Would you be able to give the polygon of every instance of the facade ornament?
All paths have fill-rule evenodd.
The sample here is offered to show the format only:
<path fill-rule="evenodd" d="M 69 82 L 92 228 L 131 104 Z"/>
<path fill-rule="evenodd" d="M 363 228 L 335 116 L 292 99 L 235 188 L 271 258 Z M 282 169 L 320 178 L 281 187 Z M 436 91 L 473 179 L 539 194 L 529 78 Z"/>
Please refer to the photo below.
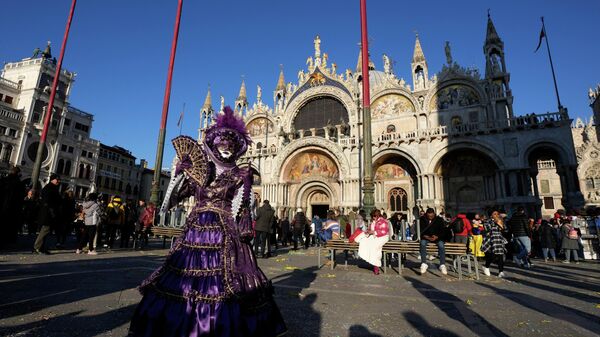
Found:
<path fill-rule="evenodd" d="M 304 83 L 305 79 L 305 73 L 301 70 L 299 70 L 298 75 L 298 80 L 299 84 L 300 84 Z"/>
<path fill-rule="evenodd" d="M 337 71 L 337 65 L 336 63 L 332 63 L 331 68 L 331 74 L 335 76 Z"/>
<path fill-rule="evenodd" d="M 450 65 L 454 62 L 453 61 L 451 53 L 451 49 L 449 41 L 446 41 L 445 44 L 445 52 L 447 64 Z"/>
<path fill-rule="evenodd" d="M 383 55 L 384 71 L 387 74 L 391 74 L 392 72 L 392 64 L 389 57 L 385 54 Z"/>
<path fill-rule="evenodd" d="M 313 58 L 309 56 L 306 61 L 306 63 L 308 66 L 309 71 L 311 71 L 311 73 L 314 68 L 314 63 Z"/>
<path fill-rule="evenodd" d="M 318 58 L 319 58 L 321 54 L 321 50 L 320 47 L 321 41 L 319 35 L 317 35 L 314 40 L 315 57 Z"/>
<path fill-rule="evenodd" d="M 261 85 L 257 85 L 257 101 L 260 105 L 262 102 L 262 90 L 260 86 Z"/>
<path fill-rule="evenodd" d="M 222 112 L 224 111 L 225 101 L 224 97 L 222 94 L 220 97 L 220 110 L 218 111 Z"/>

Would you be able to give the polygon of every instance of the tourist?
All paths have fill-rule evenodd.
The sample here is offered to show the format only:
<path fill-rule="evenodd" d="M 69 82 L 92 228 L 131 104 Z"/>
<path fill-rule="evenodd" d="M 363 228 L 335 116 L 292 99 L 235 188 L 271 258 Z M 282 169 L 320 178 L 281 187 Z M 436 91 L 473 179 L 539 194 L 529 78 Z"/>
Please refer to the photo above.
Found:
<path fill-rule="evenodd" d="M 148 237 L 152 232 L 152 228 L 154 225 L 156 214 L 156 208 L 154 202 L 149 202 L 144 209 L 140 217 L 140 222 L 142 226 L 142 229 L 140 241 L 141 241 L 140 248 L 142 248 L 148 245 Z"/>
<path fill-rule="evenodd" d="M 87 243 L 88 247 L 88 255 L 97 255 L 97 251 L 95 249 L 95 245 L 94 241 L 98 225 L 100 222 L 101 213 L 100 207 L 97 201 L 98 197 L 96 193 L 90 193 L 87 198 L 87 200 L 83 203 L 82 208 L 85 217 L 84 224 L 84 232 L 76 253 L 80 254 Z"/>
<path fill-rule="evenodd" d="M 528 261 L 528 256 L 531 251 L 531 244 L 529 226 L 529 219 L 525 213 L 524 207 L 520 206 L 515 214 L 514 213 L 508 222 L 508 226 L 513 235 L 515 241 L 519 248 L 519 250 L 513 258 L 513 261 L 518 265 L 529 269 L 530 265 Z"/>
<path fill-rule="evenodd" d="M 278 239 L 279 236 L 280 238 L 280 229 L 279 220 L 277 215 L 274 215 L 272 223 L 271 231 L 270 236 L 270 243 L 275 245 L 275 251 L 272 252 L 275 254 L 279 248 Z"/>
<path fill-rule="evenodd" d="M 58 221 L 55 230 L 57 238 L 56 248 L 64 247 L 66 243 L 66 239 L 68 235 L 71 231 L 72 224 L 75 218 L 76 202 L 74 198 L 74 192 L 71 190 L 67 190 L 62 197 Z"/>
<path fill-rule="evenodd" d="M 176 240 L 163 265 L 138 287 L 143 297 L 134 314 L 130 327 L 130 336 L 251 336 L 272 337 L 284 335 L 287 329 L 273 296 L 273 287 L 265 275 L 259 268 L 251 247 L 248 243 L 252 234 L 251 223 L 250 196 L 252 185 L 252 174 L 250 170 L 238 167 L 236 161 L 246 152 L 250 139 L 242 119 L 227 106 L 218 116 L 216 122 L 203 132 L 203 146 L 186 137 L 180 137 L 173 140 L 179 161 L 174 172 L 174 179 L 185 179 L 176 191 L 179 200 L 195 195 L 195 204 L 188 219 L 182 236 Z M 243 191 L 240 203 L 232 202 L 240 187 Z M 262 216 L 270 217 L 266 211 Z"/>
<path fill-rule="evenodd" d="M 374 209 L 371 213 L 372 222 L 368 230 L 361 235 L 356 236 L 353 240 L 359 244 L 358 256 L 373 266 L 373 272 L 375 275 L 379 275 L 379 268 L 381 267 L 382 251 L 383 246 L 389 239 L 389 232 L 390 228 L 388 220 L 384 217 L 378 209 Z"/>
<path fill-rule="evenodd" d="M 472 255 L 477 258 L 484 257 L 485 253 L 481 251 L 481 247 L 483 240 L 483 234 L 485 231 L 482 218 L 480 214 L 475 214 L 474 218 L 472 222 L 472 235 L 471 239 L 469 243 L 469 249 Z"/>
<path fill-rule="evenodd" d="M 144 199 L 139 199 L 136 208 L 136 220 L 134 224 L 134 248 L 137 247 L 141 248 L 144 237 L 144 226 L 142 220 L 142 215 L 144 214 L 146 207 L 146 203 Z"/>
<path fill-rule="evenodd" d="M 539 230 L 540 234 L 540 246 L 542 251 L 543 257 L 545 262 L 549 262 L 548 261 L 549 254 L 554 262 L 556 262 L 556 254 L 555 250 L 557 246 L 557 240 L 556 233 L 551 223 L 545 220 L 541 220 L 541 225 Z"/>
<path fill-rule="evenodd" d="M 108 238 L 107 242 L 108 248 L 112 249 L 115 239 L 117 235 L 117 231 L 121 229 L 125 221 L 125 213 L 121 198 L 118 196 L 114 196 L 111 201 L 106 208 Z"/>
<path fill-rule="evenodd" d="M 48 182 L 41 191 L 40 209 L 38 217 L 38 222 L 41 227 L 40 231 L 34 244 L 34 248 L 33 252 L 37 254 L 50 254 L 46 247 L 46 240 L 52 229 L 54 229 L 58 220 L 58 216 L 60 209 L 61 198 L 59 191 L 60 177 L 56 174 L 51 174 Z"/>
<path fill-rule="evenodd" d="M 288 218 L 284 217 L 281 221 L 280 226 L 281 224 L 281 230 L 282 236 L 281 234 L 282 240 L 282 245 L 283 247 L 287 247 L 289 242 L 291 242 L 290 237 L 291 233 L 290 232 L 290 223 Z"/>
<path fill-rule="evenodd" d="M 293 236 L 294 250 L 298 250 L 298 244 L 304 245 L 302 237 L 305 229 L 308 224 L 308 220 L 305 215 L 302 208 L 297 208 L 294 218 L 291 223 L 293 231 Z"/>
<path fill-rule="evenodd" d="M 578 252 L 579 248 L 579 235 L 577 231 L 574 227 L 569 220 L 565 220 L 562 225 L 560 230 L 562 239 L 561 248 L 564 252 L 565 256 L 563 263 L 570 263 L 571 254 L 573 255 L 573 259 L 577 265 L 579 262 Z"/>
<path fill-rule="evenodd" d="M 137 213 L 137 208 L 132 204 L 134 203 L 130 200 L 125 203 L 124 208 L 124 222 L 121 228 L 120 248 L 129 248 L 129 241 L 131 237 L 135 230 L 135 223 L 139 217 Z"/>
<path fill-rule="evenodd" d="M 339 222 L 337 221 L 334 211 L 330 210 L 327 215 L 327 219 L 320 234 L 321 236 L 321 241 L 326 242 L 333 239 L 334 240 L 340 239 L 340 233 L 339 235 L 340 227 Z"/>
<path fill-rule="evenodd" d="M 454 234 L 452 242 L 457 243 L 462 243 L 466 245 L 468 244 L 468 239 L 472 234 L 472 229 L 471 222 L 467 218 L 465 214 L 459 213 L 452 223 L 452 225 L 456 224 L 456 228 L 452 228 Z M 460 226 L 461 224 L 462 222 L 462 226 Z"/>
<path fill-rule="evenodd" d="M 85 214 L 84 214 L 82 205 L 78 204 L 75 209 L 74 231 L 76 236 L 76 243 L 78 247 L 80 245 L 79 244 L 82 239 L 84 232 L 84 228 Z"/>
<path fill-rule="evenodd" d="M 34 197 L 34 192 L 32 189 L 28 191 L 23 203 L 23 216 L 24 214 L 23 220 L 26 227 L 27 227 L 28 235 L 31 236 L 35 235 L 38 229 L 37 220 L 37 216 L 39 204 L 38 199 Z"/>
<path fill-rule="evenodd" d="M 485 264 L 483 268 L 483 271 L 486 276 L 491 276 L 489 267 L 493 261 L 498 265 L 498 277 L 503 278 L 506 276 L 503 270 L 506 250 L 506 245 L 508 242 L 502 234 L 505 229 L 505 225 L 503 220 L 498 211 L 494 210 L 491 215 L 491 219 L 486 223 L 484 224 L 485 228 L 485 237 L 482 244 L 481 249 L 485 254 Z"/>
<path fill-rule="evenodd" d="M 275 211 L 270 205 L 269 200 L 264 200 L 262 206 L 257 209 L 256 215 L 254 248 L 254 252 L 257 257 L 259 254 L 259 248 L 260 250 L 262 258 L 267 258 L 271 257 L 270 236 L 271 229 L 273 221 Z"/>
<path fill-rule="evenodd" d="M 21 174 L 19 168 L 15 166 L 11 168 L 8 175 L 0 180 L 0 217 L 2 221 L 0 229 L 4 232 L 0 234 L 0 249 L 6 244 L 15 244 L 17 241 L 18 234 L 22 229 L 22 213 L 25 194 L 26 189 L 20 178 Z"/>
<path fill-rule="evenodd" d="M 314 225 L 314 236 L 315 242 L 317 246 L 321 246 L 321 242 L 320 235 L 317 233 L 322 233 L 323 223 L 319 215 L 315 215 L 312 222 Z"/>
<path fill-rule="evenodd" d="M 344 215 L 342 209 L 338 210 L 336 215 L 340 228 L 340 237 L 342 237 L 342 233 L 345 238 L 349 237 L 351 229 L 350 223 L 348 222 L 348 218 Z"/>
<path fill-rule="evenodd" d="M 435 215 L 435 210 L 432 208 L 428 208 L 424 216 L 420 218 L 421 237 L 420 238 L 420 257 L 421 261 L 420 274 L 425 274 L 428 268 L 427 259 L 427 244 L 430 243 L 437 245 L 440 262 L 439 269 L 443 275 L 447 275 L 447 269 L 445 265 L 445 244 L 443 239 L 446 235 L 446 230 L 443 218 Z"/>

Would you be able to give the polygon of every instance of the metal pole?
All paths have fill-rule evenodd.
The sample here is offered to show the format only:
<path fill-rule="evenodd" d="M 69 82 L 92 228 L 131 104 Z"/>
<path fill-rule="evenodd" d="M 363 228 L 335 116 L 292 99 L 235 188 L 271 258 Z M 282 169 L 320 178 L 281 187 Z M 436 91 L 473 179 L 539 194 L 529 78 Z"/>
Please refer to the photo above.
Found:
<path fill-rule="evenodd" d="M 542 28 L 544 32 L 545 40 L 546 44 L 551 68 L 553 79 L 557 100 L 559 112 L 562 110 L 562 103 L 561 105 L 555 74 L 553 63 L 550 50 L 548 38 L 548 34 L 546 33 L 544 19 L 545 18 L 541 17 L 542 24 L 543 24 Z"/>
<path fill-rule="evenodd" d="M 173 38 L 172 43 L 171 52 L 164 98 L 163 103 L 162 116 L 158 138 L 156 158 L 154 172 L 154 176 L 152 184 L 151 200 L 155 205 L 159 204 L 160 179 L 162 166 L 167 119 L 169 107 L 170 99 L 172 76 L 177 45 L 181 14 L 182 10 L 183 0 L 179 0 L 178 5 Z"/>
<path fill-rule="evenodd" d="M 363 198 L 364 208 L 368 217 L 374 206 L 374 187 L 372 175 L 372 145 L 371 124 L 370 101 L 369 74 L 369 61 L 368 42 L 367 23 L 366 0 L 360 0 L 361 33 L 362 61 L 363 102 L 363 128 L 364 150 L 364 169 Z"/>
<path fill-rule="evenodd" d="M 32 186 L 34 190 L 38 190 L 40 172 L 42 163 L 42 156 L 45 149 L 45 145 L 48 131 L 51 121 L 55 96 L 62 66 L 65 50 L 77 0 L 72 0 L 72 2 L 65 30 L 62 43 L 60 54 L 56 68 L 49 101 L 44 120 L 44 124 L 37 151 L 32 173 L 31 182 L 32 180 Z"/>

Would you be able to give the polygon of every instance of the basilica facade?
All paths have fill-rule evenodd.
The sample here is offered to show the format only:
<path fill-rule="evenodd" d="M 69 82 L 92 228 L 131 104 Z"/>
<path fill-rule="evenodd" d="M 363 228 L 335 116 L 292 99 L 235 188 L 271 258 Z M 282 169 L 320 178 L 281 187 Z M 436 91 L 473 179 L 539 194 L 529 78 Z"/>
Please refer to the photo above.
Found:
<path fill-rule="evenodd" d="M 297 80 L 287 83 L 281 70 L 273 96 L 273 105 L 265 104 L 259 86 L 256 102 L 249 105 L 244 82 L 234 106 L 245 119 L 254 143 L 239 163 L 252 168 L 255 183 L 254 192 L 259 199 L 268 199 L 281 216 L 290 216 L 300 207 L 309 215 L 324 214 L 327 209 L 349 210 L 361 206 L 361 184 L 364 166 L 363 146 L 371 146 L 375 188 L 375 206 L 389 213 L 402 212 L 413 218 L 420 210 L 430 207 L 453 214 L 460 212 L 481 212 L 494 207 L 508 209 L 523 204 L 532 212 L 541 215 L 543 204 L 537 179 L 539 162 L 552 162 L 559 179 L 561 196 L 555 207 L 568 209 L 583 206 L 583 201 L 579 186 L 576 155 L 571 128 L 571 121 L 565 108 L 549 113 L 516 114 L 513 110 L 513 95 L 510 85 L 510 73 L 505 60 L 504 45 L 495 28 L 492 20 L 488 18 L 486 36 L 483 48 L 485 71 L 463 67 L 453 60 L 450 45 L 445 45 L 446 63 L 439 73 L 431 75 L 418 35 L 411 64 L 412 82 L 396 77 L 390 57 L 383 54 L 382 70 L 377 69 L 371 59 L 369 69 L 371 99 L 372 139 L 366 140 L 362 135 L 362 74 L 360 53 L 356 69 L 340 70 L 321 49 L 321 39 L 317 36 L 314 41 L 314 54 L 306 59 L 306 68 L 298 71 Z M 200 139 L 204 128 L 212 123 L 217 108 L 212 108 L 210 91 L 201 112 Z"/>

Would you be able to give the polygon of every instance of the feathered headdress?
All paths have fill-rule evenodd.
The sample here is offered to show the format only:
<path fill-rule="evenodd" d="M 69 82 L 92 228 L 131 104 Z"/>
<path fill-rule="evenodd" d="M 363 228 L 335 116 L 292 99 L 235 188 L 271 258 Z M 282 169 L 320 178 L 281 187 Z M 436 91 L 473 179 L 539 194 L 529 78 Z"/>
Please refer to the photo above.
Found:
<path fill-rule="evenodd" d="M 208 128 L 205 133 L 205 143 L 211 150 L 214 154 L 216 143 L 223 141 L 234 142 L 237 146 L 235 153 L 236 159 L 245 153 L 252 141 L 242 118 L 235 115 L 234 111 L 227 105 L 222 112 L 217 116 L 216 123 Z"/>

